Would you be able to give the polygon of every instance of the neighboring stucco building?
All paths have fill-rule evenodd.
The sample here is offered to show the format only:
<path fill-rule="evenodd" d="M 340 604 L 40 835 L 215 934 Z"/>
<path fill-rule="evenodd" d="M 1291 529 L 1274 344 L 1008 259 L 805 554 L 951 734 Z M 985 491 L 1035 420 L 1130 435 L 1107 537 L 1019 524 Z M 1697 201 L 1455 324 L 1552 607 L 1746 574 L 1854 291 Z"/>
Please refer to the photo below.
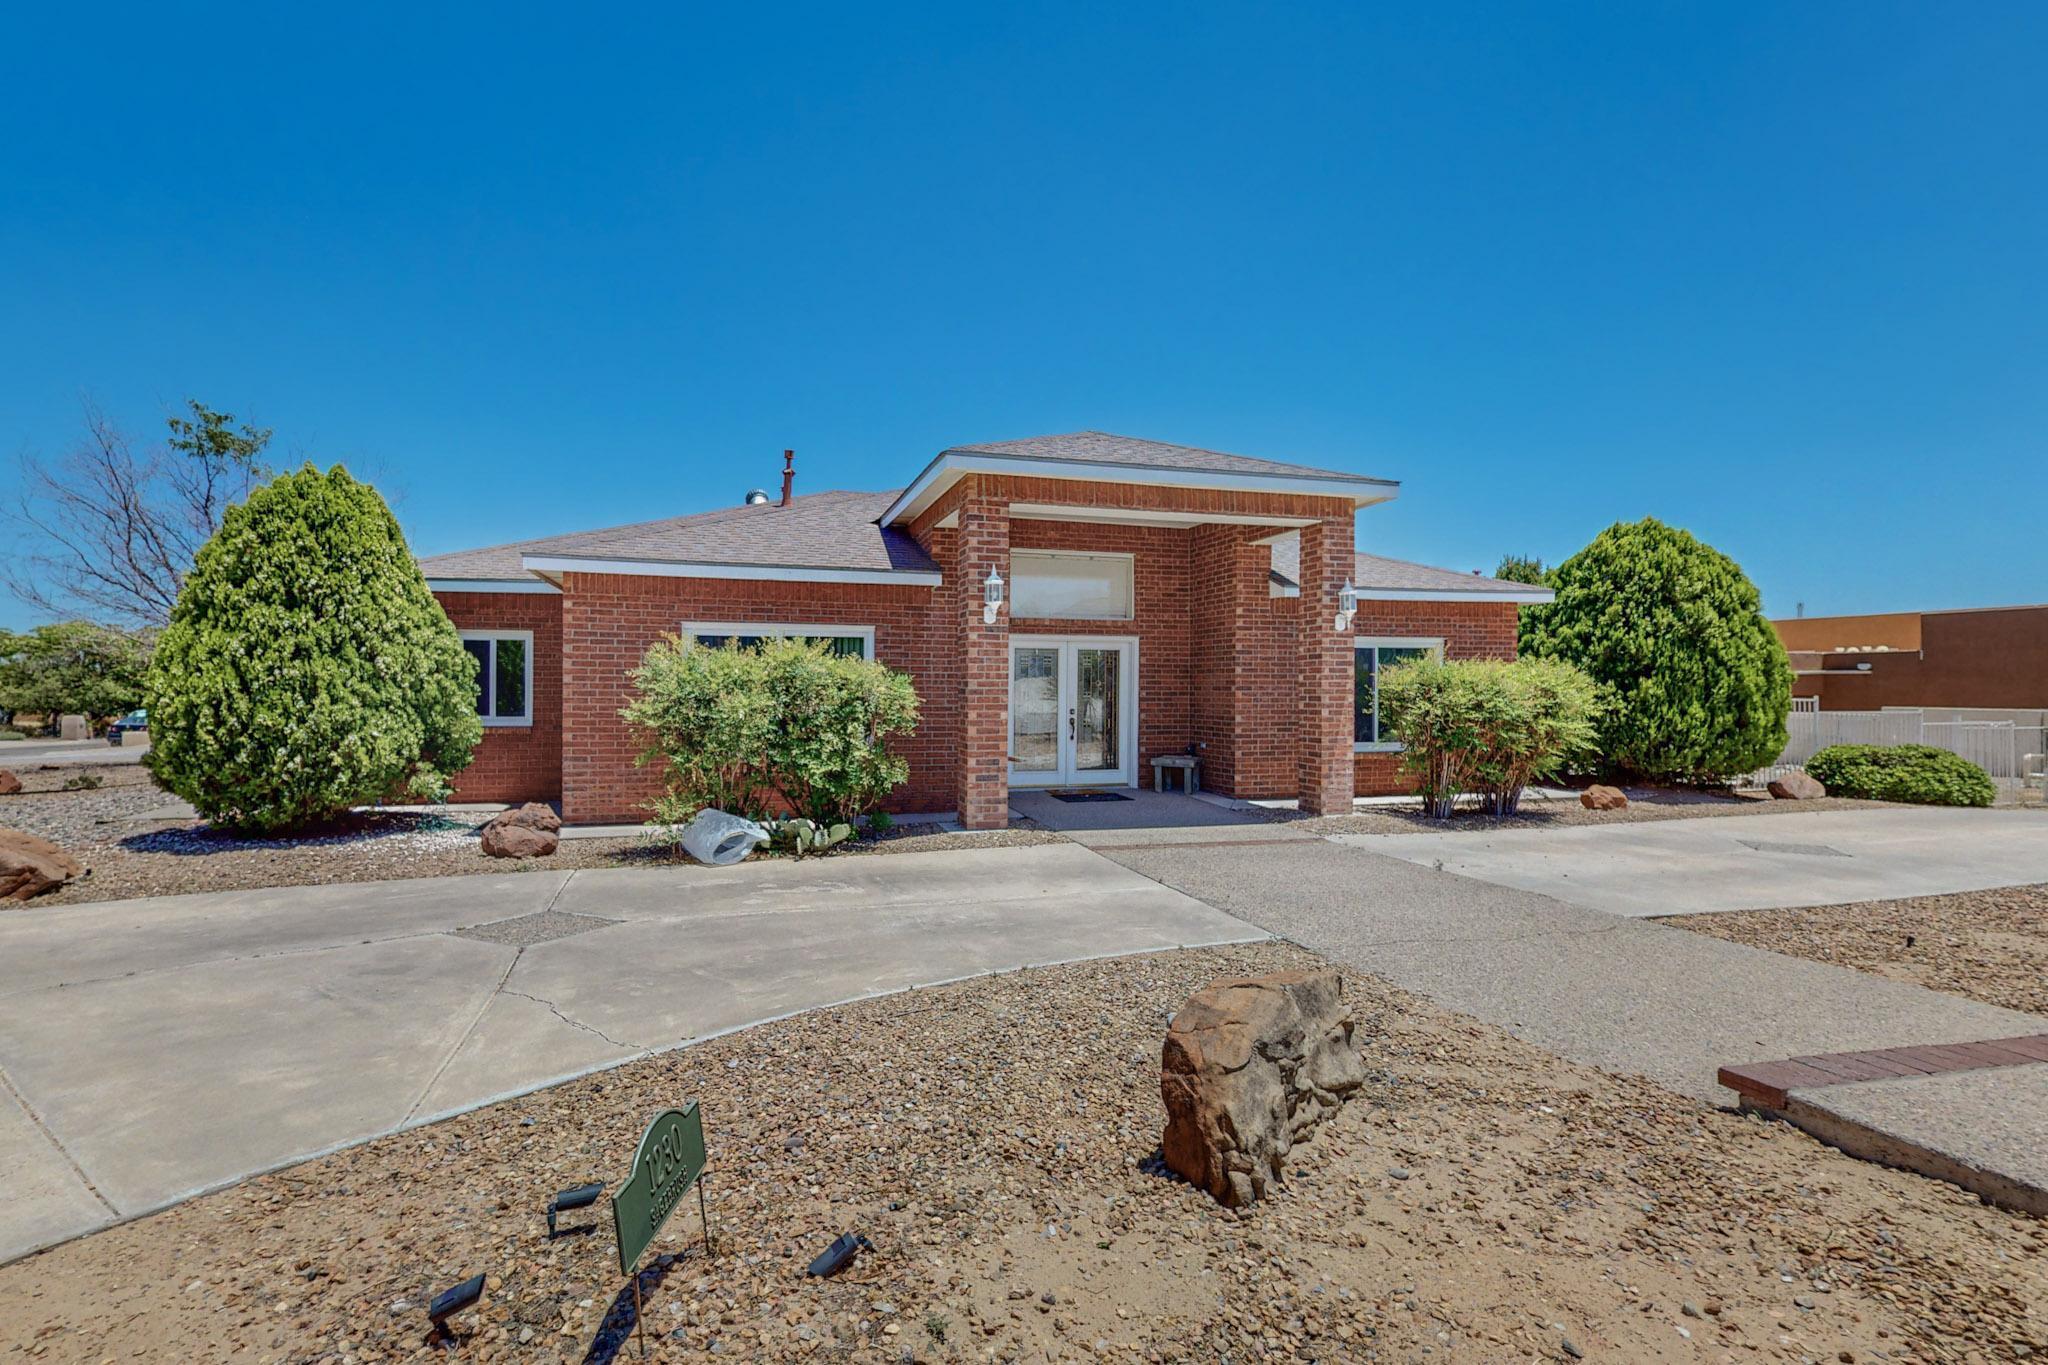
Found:
<path fill-rule="evenodd" d="M 658 775 L 633 763 L 642 742 L 621 718 L 630 670 L 659 637 L 678 633 L 705 643 L 772 634 L 816 637 L 909 673 L 923 702 L 920 728 L 900 744 L 911 775 L 889 804 L 896 812 L 953 812 L 970 829 L 1004 825 L 1011 786 L 1149 786 L 1152 757 L 1197 749 L 1205 789 L 1248 799 L 1297 798 L 1309 812 L 1348 811 L 1354 794 L 1401 790 L 1397 748 L 1377 731 L 1377 669 L 1415 650 L 1453 657 L 1513 657 L 1518 604 L 1550 600 L 1544 589 L 1359 554 L 1354 515 L 1397 494 L 1391 481 L 1095 432 L 948 448 L 898 492 L 795 494 L 786 469 L 781 500 L 423 559 L 430 584 L 480 660 L 485 737 L 457 792 L 466 800 L 558 799 L 569 823 L 641 820 Z M 1358 598 L 1348 626 L 1337 624 L 1348 583 Z M 1000 580 L 1000 606 L 988 610 L 991 575 Z"/>
<path fill-rule="evenodd" d="M 1794 696 L 1815 697 L 1822 710 L 1877 710 L 1893 707 L 2035 710 L 2048 707 L 2048 605 L 1787 619 L 1774 622 L 1794 665 Z"/>

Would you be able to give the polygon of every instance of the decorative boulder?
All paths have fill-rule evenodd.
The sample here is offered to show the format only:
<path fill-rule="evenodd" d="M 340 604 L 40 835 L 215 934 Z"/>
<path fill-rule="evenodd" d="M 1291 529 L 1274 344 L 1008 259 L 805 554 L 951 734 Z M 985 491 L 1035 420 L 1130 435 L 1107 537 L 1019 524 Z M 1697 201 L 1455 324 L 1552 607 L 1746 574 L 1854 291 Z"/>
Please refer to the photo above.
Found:
<path fill-rule="evenodd" d="M 1802 771 L 1792 771 L 1768 782 L 1767 789 L 1773 798 L 1783 800 L 1811 800 L 1826 797 L 1827 791 L 1823 783 Z"/>
<path fill-rule="evenodd" d="M 1588 810 L 1603 811 L 1626 809 L 1629 803 L 1625 794 L 1617 787 L 1596 784 L 1583 791 L 1580 796 L 1581 805 Z"/>
<path fill-rule="evenodd" d="M 557 850 L 560 836 L 555 832 L 522 825 L 494 822 L 485 826 L 481 839 L 482 851 L 490 857 L 519 859 L 549 856 Z"/>
<path fill-rule="evenodd" d="M 1167 1118 L 1162 1147 L 1167 1166 L 1227 1206 L 1240 1207 L 1260 1198 L 1281 1175 L 1282 1158 L 1363 1083 L 1364 1069 L 1352 1041 L 1354 1024 L 1342 1000 L 1342 980 L 1333 969 L 1309 969 L 1214 983 L 1191 996 L 1172 1020 L 1162 1050 L 1162 1095 Z"/>
<path fill-rule="evenodd" d="M 8 770 L 0 769 L 0 795 L 10 795 L 19 794 L 23 789 L 23 784 L 17 775 Z"/>
<path fill-rule="evenodd" d="M 79 862 L 53 843 L 20 831 L 0 828 L 0 901 L 25 902 L 35 895 L 62 885 L 83 874 L 85 870 Z"/>
<path fill-rule="evenodd" d="M 562 821 L 551 806 L 539 802 L 529 802 L 517 808 L 499 814 L 489 823 L 497 825 L 513 825 L 555 833 L 561 829 Z"/>

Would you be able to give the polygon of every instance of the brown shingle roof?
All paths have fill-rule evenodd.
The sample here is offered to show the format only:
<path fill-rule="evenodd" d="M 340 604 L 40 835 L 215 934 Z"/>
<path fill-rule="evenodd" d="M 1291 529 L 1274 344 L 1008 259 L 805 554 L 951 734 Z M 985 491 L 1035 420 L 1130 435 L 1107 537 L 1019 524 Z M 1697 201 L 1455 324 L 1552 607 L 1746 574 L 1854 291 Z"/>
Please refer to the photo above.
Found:
<path fill-rule="evenodd" d="M 1370 483 L 1392 483 L 1352 473 L 1274 461 L 1091 430 L 1073 433 L 951 447 L 942 454 L 974 454 L 1194 472 L 1225 473 L 1262 476 L 1339 479 Z"/>
<path fill-rule="evenodd" d="M 1452 592 L 1472 594 L 1523 594 L 1548 590 L 1532 585 L 1357 552 L 1353 582 L 1362 597 L 1375 592 L 1402 591 Z M 1272 548 L 1272 572 L 1283 586 L 1298 587 L 1299 567 L 1299 537 L 1291 535 L 1274 541 Z"/>
<path fill-rule="evenodd" d="M 775 504 L 745 505 L 659 520 L 427 557 L 419 562 L 429 578 L 503 580 L 531 579 L 520 563 L 523 555 L 631 561 L 894 572 L 937 572 L 937 567 L 918 543 L 903 531 L 877 526 L 876 519 L 897 494 L 832 491 L 795 497 L 786 508 Z"/>

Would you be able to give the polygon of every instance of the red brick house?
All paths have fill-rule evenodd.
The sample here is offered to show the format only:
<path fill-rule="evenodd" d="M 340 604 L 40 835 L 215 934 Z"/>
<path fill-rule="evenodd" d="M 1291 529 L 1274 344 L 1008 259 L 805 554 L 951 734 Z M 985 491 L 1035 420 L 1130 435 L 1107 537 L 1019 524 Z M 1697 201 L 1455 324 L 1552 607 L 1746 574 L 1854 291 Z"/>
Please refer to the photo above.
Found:
<path fill-rule="evenodd" d="M 1354 515 L 1397 494 L 1391 481 L 1095 432 L 949 448 L 898 492 L 793 494 L 787 470 L 780 501 L 759 497 L 723 510 L 430 557 L 421 567 L 480 662 L 485 736 L 457 791 L 466 800 L 559 800 L 570 824 L 641 820 L 657 778 L 632 762 L 641 741 L 620 717 L 631 669 L 656 639 L 674 633 L 708 644 L 775 634 L 821 638 L 910 674 L 922 701 L 922 725 L 902 746 L 912 775 L 890 804 L 898 813 L 953 811 L 969 829 L 1003 826 L 1012 786 L 1149 785 L 1153 756 L 1197 752 L 1205 790 L 1248 799 L 1297 798 L 1309 812 L 1349 811 L 1353 795 L 1399 790 L 1397 747 L 1378 733 L 1377 669 L 1412 650 L 1452 657 L 1512 657 L 1518 603 L 1550 600 L 1545 590 L 1357 553 Z"/>

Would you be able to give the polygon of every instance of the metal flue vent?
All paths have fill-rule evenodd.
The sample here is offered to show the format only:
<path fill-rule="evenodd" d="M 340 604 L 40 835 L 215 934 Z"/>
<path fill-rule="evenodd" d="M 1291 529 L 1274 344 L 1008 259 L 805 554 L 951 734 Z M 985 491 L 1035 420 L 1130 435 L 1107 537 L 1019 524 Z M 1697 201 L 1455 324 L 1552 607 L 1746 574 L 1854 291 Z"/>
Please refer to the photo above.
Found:
<path fill-rule="evenodd" d="M 744 500 L 745 505 L 764 505 L 770 502 L 770 495 L 764 490 L 757 488 L 747 491 Z"/>

